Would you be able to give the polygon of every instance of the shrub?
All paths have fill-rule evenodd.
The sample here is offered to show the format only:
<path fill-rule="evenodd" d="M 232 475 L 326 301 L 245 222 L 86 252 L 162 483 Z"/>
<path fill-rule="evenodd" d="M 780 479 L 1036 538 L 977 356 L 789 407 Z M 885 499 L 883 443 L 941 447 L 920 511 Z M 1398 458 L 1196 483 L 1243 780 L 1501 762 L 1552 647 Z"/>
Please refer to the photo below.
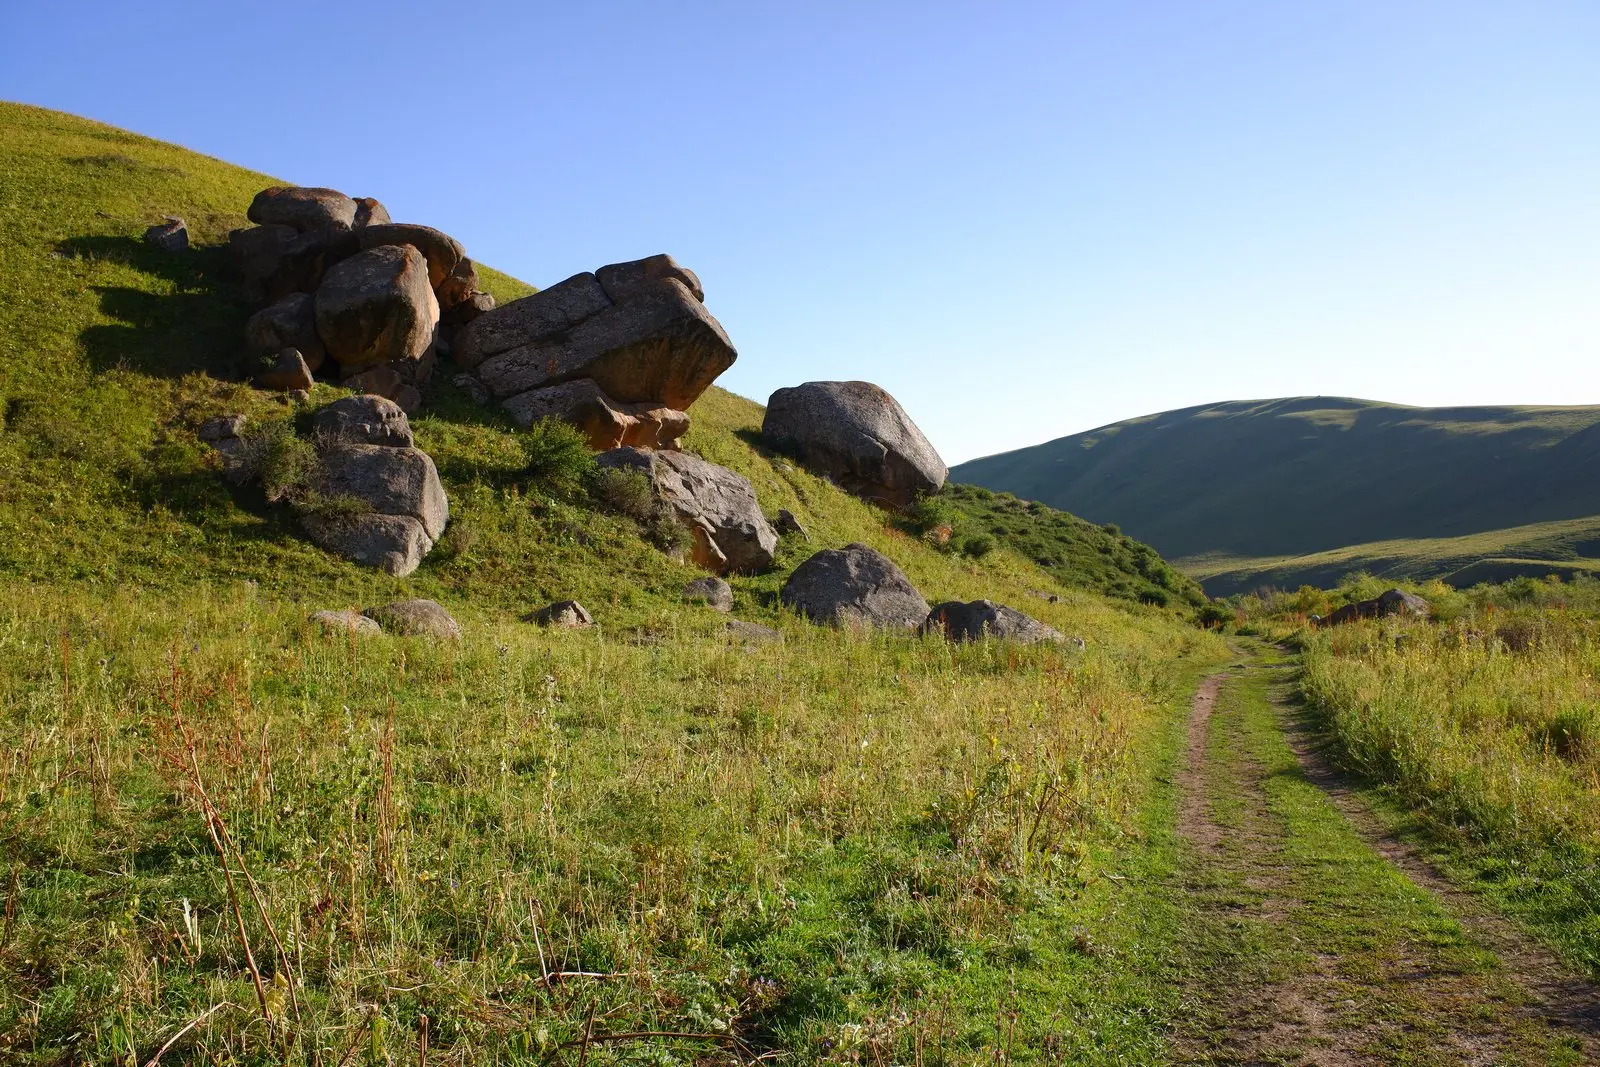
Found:
<path fill-rule="evenodd" d="M 243 462 L 246 474 L 259 480 L 268 501 L 304 505 L 311 503 L 316 496 L 322 470 L 320 460 L 313 444 L 297 435 L 291 420 L 283 419 L 264 423 L 247 432 L 243 439 Z"/>
<path fill-rule="evenodd" d="M 966 556 L 976 559 L 980 559 L 992 552 L 995 546 L 994 538 L 986 534 L 979 534 L 966 538 L 962 546 L 962 551 Z"/>
<path fill-rule="evenodd" d="M 641 536 L 661 550 L 672 554 L 687 546 L 688 536 L 669 504 L 657 499 L 649 478 L 637 470 L 595 467 L 587 479 L 589 495 L 594 502 L 605 509 L 633 520 L 640 528 Z"/>
<path fill-rule="evenodd" d="M 521 473 L 524 478 L 554 495 L 569 497 L 580 491 L 593 476 L 596 466 L 586 438 L 579 430 L 558 419 L 546 418 L 534 424 L 519 439 L 525 461 Z"/>

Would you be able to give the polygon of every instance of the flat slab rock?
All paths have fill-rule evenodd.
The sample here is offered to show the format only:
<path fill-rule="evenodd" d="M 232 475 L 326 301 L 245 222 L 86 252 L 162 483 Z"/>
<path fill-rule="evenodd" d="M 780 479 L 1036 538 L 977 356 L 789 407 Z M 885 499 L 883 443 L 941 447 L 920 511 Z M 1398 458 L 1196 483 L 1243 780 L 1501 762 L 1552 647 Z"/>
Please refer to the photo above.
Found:
<path fill-rule="evenodd" d="M 864 627 L 914 631 L 926 621 L 931 608 L 894 561 L 865 545 L 853 542 L 842 549 L 825 549 L 811 556 L 796 569 L 780 592 L 781 601 L 814 622 L 842 627 Z"/>
<path fill-rule="evenodd" d="M 462 628 L 443 606 L 430 599 L 411 599 L 368 609 L 362 613 L 378 623 L 384 630 L 403 636 L 419 636 L 458 641 L 462 635 Z"/>
<path fill-rule="evenodd" d="M 1067 643 L 1068 639 L 1058 631 L 1015 609 L 985 599 L 971 602 L 944 602 L 932 608 L 922 627 L 924 632 L 939 633 L 955 643 L 987 639 L 1006 640 L 1022 643 Z"/>

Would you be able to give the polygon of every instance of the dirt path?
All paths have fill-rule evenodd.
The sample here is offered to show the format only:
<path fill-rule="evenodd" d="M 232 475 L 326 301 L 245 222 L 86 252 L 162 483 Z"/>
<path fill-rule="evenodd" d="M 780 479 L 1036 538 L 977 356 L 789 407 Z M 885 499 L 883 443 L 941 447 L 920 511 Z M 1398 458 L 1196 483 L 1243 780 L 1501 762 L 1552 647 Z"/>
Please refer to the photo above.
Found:
<path fill-rule="evenodd" d="M 1193 697 L 1185 758 L 1178 773 L 1180 834 L 1190 846 L 1181 879 L 1185 905 L 1193 914 L 1192 1010 L 1174 1038 L 1178 1062 L 1201 1064 L 1313 1064 L 1329 1067 L 1363 1064 L 1600 1064 L 1600 996 L 1594 986 L 1565 970 L 1553 957 L 1443 878 L 1413 849 L 1389 835 L 1327 761 L 1312 730 L 1289 701 L 1289 672 L 1253 663 L 1207 678 Z"/>

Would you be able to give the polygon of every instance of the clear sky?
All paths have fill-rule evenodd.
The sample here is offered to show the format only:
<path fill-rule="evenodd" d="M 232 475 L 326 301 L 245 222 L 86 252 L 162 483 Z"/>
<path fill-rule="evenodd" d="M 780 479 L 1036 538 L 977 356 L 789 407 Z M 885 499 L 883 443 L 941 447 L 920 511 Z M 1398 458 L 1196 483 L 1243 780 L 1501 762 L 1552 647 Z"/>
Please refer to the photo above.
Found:
<path fill-rule="evenodd" d="M 1417 404 L 1600 403 L 1600 4 L 1592 0 L 1304 0 L 717 3 L 93 3 L 0 1 L 0 97 L 83 114 L 291 180 L 381 198 L 397 220 L 424 222 L 456 235 L 474 257 L 540 286 L 606 263 L 668 250 L 697 272 L 741 356 L 720 384 L 763 402 L 772 389 L 810 379 L 867 378 L 894 392 L 951 463 L 1146 413 L 1223 399 L 1325 393 Z"/>

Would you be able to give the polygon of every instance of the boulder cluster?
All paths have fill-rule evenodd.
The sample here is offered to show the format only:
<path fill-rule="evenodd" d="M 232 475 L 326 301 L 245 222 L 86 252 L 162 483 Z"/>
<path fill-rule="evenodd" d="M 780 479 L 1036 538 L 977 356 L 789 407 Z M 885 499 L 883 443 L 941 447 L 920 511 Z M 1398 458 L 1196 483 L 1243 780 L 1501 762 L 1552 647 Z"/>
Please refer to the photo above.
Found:
<path fill-rule="evenodd" d="M 578 426 L 596 451 L 625 446 L 673 450 L 690 423 L 686 410 L 738 356 L 720 324 L 705 310 L 699 278 L 665 254 L 578 274 L 542 291 L 482 314 L 462 327 L 453 344 L 453 360 L 478 380 L 477 394 L 497 401 L 522 427 L 552 416 Z"/>
<path fill-rule="evenodd" d="M 246 324 L 246 346 L 258 386 L 284 391 L 309 390 L 316 375 L 331 376 L 359 392 L 380 395 L 413 412 L 453 329 L 494 306 L 493 297 L 479 290 L 477 270 L 458 241 L 432 227 L 392 222 L 384 206 L 373 198 L 353 198 L 332 189 L 278 186 L 261 190 L 250 205 L 247 216 L 256 226 L 231 231 L 229 245 L 234 267 L 243 280 L 246 297 L 262 307 Z"/>
<path fill-rule="evenodd" d="M 687 531 L 691 560 L 716 575 L 761 573 L 773 567 L 781 533 L 810 538 L 787 510 L 769 520 L 745 477 L 680 449 L 691 405 L 738 357 L 733 345 L 705 305 L 700 279 L 666 254 L 605 266 L 500 306 L 480 288 L 477 270 L 458 241 L 429 226 L 393 223 L 381 203 L 323 188 L 275 187 L 262 190 L 248 208 L 253 226 L 230 233 L 230 251 L 248 298 L 260 305 L 244 327 L 256 385 L 285 392 L 308 391 L 319 374 L 356 391 L 314 413 L 299 447 L 315 454 L 294 502 L 303 531 L 315 543 L 348 559 L 401 576 L 413 572 L 444 531 L 450 509 L 432 459 L 416 447 L 406 412 L 416 411 L 441 358 L 454 362 L 453 383 L 480 403 L 498 405 L 523 428 L 553 417 L 579 428 L 603 468 L 637 473 L 647 482 L 655 505 Z M 772 393 L 762 428 L 763 441 L 853 494 L 891 509 L 905 509 L 943 486 L 948 470 L 937 452 L 895 399 L 871 382 L 808 382 Z M 1065 642 L 1068 638 L 1013 609 L 984 600 L 930 605 L 890 559 L 862 544 L 818 551 L 796 569 L 781 592 L 782 601 L 819 624 L 941 633 L 956 642 L 991 637 L 1028 642 Z M 432 601 L 407 601 L 364 612 L 320 612 L 314 619 L 326 629 L 459 636 L 459 627 Z M 260 474 L 262 445 L 237 415 L 214 418 L 200 428 L 237 482 Z M 594 621 L 575 601 L 558 601 L 529 616 L 544 627 L 584 628 Z M 684 595 L 719 611 L 733 610 L 733 591 L 720 576 L 691 581 Z M 145 235 L 153 245 L 180 252 L 188 240 L 181 220 L 170 219 Z M 776 632 L 736 619 L 727 624 L 731 639 L 776 640 Z"/>

